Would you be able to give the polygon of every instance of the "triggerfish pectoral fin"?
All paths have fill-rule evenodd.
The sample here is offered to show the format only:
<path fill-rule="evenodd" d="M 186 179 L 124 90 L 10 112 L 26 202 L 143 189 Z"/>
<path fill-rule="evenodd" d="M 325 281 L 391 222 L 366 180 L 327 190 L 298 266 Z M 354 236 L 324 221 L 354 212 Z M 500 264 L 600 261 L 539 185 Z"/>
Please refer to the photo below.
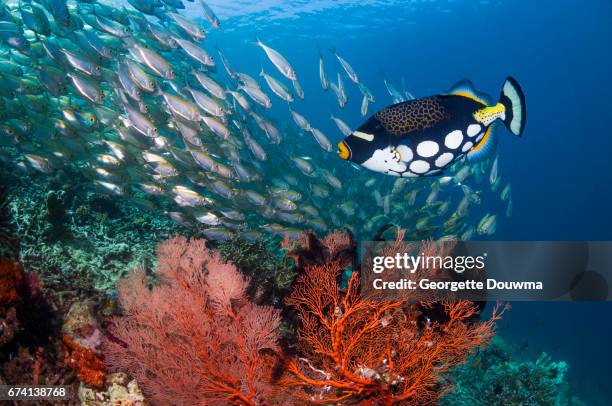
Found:
<path fill-rule="evenodd" d="M 496 149 L 497 141 L 497 131 L 498 122 L 493 122 L 487 129 L 485 133 L 483 138 L 478 142 L 479 143 L 466 154 L 470 162 L 479 162 L 485 160 L 493 155 Z"/>

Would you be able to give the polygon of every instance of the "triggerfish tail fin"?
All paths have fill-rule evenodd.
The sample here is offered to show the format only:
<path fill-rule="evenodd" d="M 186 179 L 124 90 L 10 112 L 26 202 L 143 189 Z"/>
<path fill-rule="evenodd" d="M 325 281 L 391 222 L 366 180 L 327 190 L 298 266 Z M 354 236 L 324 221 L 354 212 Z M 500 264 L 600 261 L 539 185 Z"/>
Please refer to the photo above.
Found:
<path fill-rule="evenodd" d="M 471 162 L 480 162 L 487 159 L 493 155 L 496 149 L 497 141 L 497 129 L 499 122 L 495 121 L 488 127 L 484 135 L 480 141 L 467 153 L 468 160 Z"/>
<path fill-rule="evenodd" d="M 485 106 L 489 106 L 493 105 L 493 99 L 489 96 L 476 90 L 472 82 L 466 79 L 463 79 L 451 87 L 447 94 L 452 95 L 462 96 L 473 100 Z"/>
<path fill-rule="evenodd" d="M 499 103 L 505 106 L 505 117 L 503 121 L 508 130 L 515 135 L 520 137 L 522 134 L 525 126 L 526 118 L 526 106 L 524 93 L 516 80 L 509 76 L 504 83 L 501 93 Z"/>

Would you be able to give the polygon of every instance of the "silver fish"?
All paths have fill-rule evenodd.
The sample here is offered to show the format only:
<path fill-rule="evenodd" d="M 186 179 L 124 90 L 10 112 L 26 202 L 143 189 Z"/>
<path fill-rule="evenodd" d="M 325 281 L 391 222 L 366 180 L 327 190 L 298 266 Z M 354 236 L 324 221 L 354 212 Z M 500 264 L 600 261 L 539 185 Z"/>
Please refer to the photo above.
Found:
<path fill-rule="evenodd" d="M 272 108 L 272 103 L 270 99 L 261 89 L 254 87 L 245 86 L 241 86 L 237 89 L 243 91 L 254 101 L 260 105 L 266 108 Z"/>
<path fill-rule="evenodd" d="M 224 89 L 214 80 L 207 75 L 201 72 L 193 72 L 193 74 L 196 79 L 201 86 L 214 96 L 222 100 L 226 100 L 226 95 Z"/>
<path fill-rule="evenodd" d="M 89 79 L 82 76 L 76 74 L 68 73 L 67 75 L 70 79 L 73 85 L 82 96 L 93 103 L 98 104 L 102 104 L 104 100 L 104 95 L 102 91 L 99 87 L 97 83 Z"/>
<path fill-rule="evenodd" d="M 325 72 L 324 67 L 323 57 L 321 53 L 319 52 L 320 59 L 319 62 L 319 75 L 321 86 L 323 90 L 327 90 L 329 86 L 328 83 Z"/>
<path fill-rule="evenodd" d="M 213 240 L 225 241 L 233 238 L 235 234 L 231 231 L 226 228 L 222 227 L 211 227 L 201 231 L 204 236 L 208 239 Z"/>
<path fill-rule="evenodd" d="M 204 49 L 189 41 L 175 37 L 174 36 L 174 41 L 182 48 L 184 52 L 196 61 L 206 66 L 215 66 L 214 60 Z"/>
<path fill-rule="evenodd" d="M 310 131 L 312 128 L 310 124 L 308 122 L 305 117 L 298 113 L 290 109 L 289 110 L 291 115 L 296 125 L 300 128 L 305 131 Z"/>
<path fill-rule="evenodd" d="M 221 117 L 225 116 L 227 112 L 224 109 L 216 100 L 208 96 L 204 93 L 194 89 L 190 87 L 185 88 L 191 95 L 196 104 L 204 111 L 209 114 L 217 117 Z"/>
<path fill-rule="evenodd" d="M 180 27 L 190 36 L 195 40 L 199 42 L 206 38 L 206 34 L 204 30 L 197 24 L 187 18 L 180 15 L 176 13 L 166 13 L 167 17 L 168 16 Z"/>
<path fill-rule="evenodd" d="M 223 139 L 226 140 L 230 138 L 231 134 L 228 128 L 220 121 L 212 117 L 202 116 L 201 119 L 212 132 Z"/>
<path fill-rule="evenodd" d="M 298 80 L 297 79 L 292 81 L 293 87 L 296 94 L 299 98 L 303 100 L 305 97 L 304 91 L 303 90 Z"/>
<path fill-rule="evenodd" d="M 78 55 L 63 49 L 62 51 L 70 65 L 74 68 L 90 76 L 95 76 L 97 77 L 101 75 L 101 71 L 100 66 L 89 60 L 85 57 Z"/>
<path fill-rule="evenodd" d="M 131 78 L 138 87 L 148 92 L 153 92 L 155 89 L 155 82 L 142 68 L 139 64 L 133 61 L 126 57 L 125 62 Z"/>
<path fill-rule="evenodd" d="M 262 206 L 266 204 L 266 200 L 264 196 L 257 192 L 252 190 L 245 190 L 244 193 L 248 201 L 254 205 L 258 206 Z"/>
<path fill-rule="evenodd" d="M 330 117 L 344 136 L 348 136 L 353 133 L 352 132 L 352 131 L 348 125 L 342 120 L 338 118 L 333 115 L 330 116 Z"/>
<path fill-rule="evenodd" d="M 399 103 L 405 101 L 405 97 L 392 85 L 385 79 L 384 78 L 384 83 L 387 90 L 391 97 L 392 97 L 393 103 Z"/>
<path fill-rule="evenodd" d="M 45 173 L 49 173 L 53 171 L 53 167 L 49 159 L 38 155 L 32 154 L 24 154 L 24 156 L 28 162 L 31 167 L 39 171 Z"/>
<path fill-rule="evenodd" d="M 216 29 L 220 29 L 221 28 L 221 24 L 218 18 L 211 8 L 210 7 L 204 0 L 199 0 L 205 15 L 210 24 Z"/>
<path fill-rule="evenodd" d="M 370 103 L 374 103 L 375 102 L 375 98 L 371 91 L 362 83 L 359 83 L 358 85 L 359 89 L 362 94 L 362 95 L 366 96 L 368 100 Z"/>
<path fill-rule="evenodd" d="M 150 137 L 158 137 L 158 132 L 157 127 L 145 116 L 141 113 L 135 109 L 128 105 L 124 105 L 124 110 L 127 116 L 127 120 L 129 124 L 130 128 L 134 129 L 141 134 Z"/>
<path fill-rule="evenodd" d="M 104 189 L 109 191 L 117 195 L 124 195 L 124 191 L 122 187 L 113 183 L 104 181 L 96 180 L 94 180 L 94 183 L 100 186 Z"/>
<path fill-rule="evenodd" d="M 249 112 L 251 109 L 250 105 L 247 99 L 240 93 L 234 91 L 228 90 L 227 93 L 231 94 L 236 102 L 238 102 L 238 103 L 245 112 Z"/>
<path fill-rule="evenodd" d="M 345 71 L 348 76 L 355 84 L 360 84 L 359 79 L 357 75 L 353 69 L 348 62 L 341 57 L 333 50 L 332 51 L 332 52 L 336 57 L 342 67 Z"/>
<path fill-rule="evenodd" d="M 166 79 L 170 80 L 174 79 L 174 71 L 168 62 L 162 57 L 151 49 L 135 44 L 130 50 L 137 60 L 143 63 L 157 75 Z"/>
<path fill-rule="evenodd" d="M 481 220 L 478 225 L 477 230 L 478 235 L 491 235 L 495 233 L 496 229 L 496 214 L 491 215 L 487 213 Z"/>
<path fill-rule="evenodd" d="M 494 185 L 496 182 L 498 178 L 498 157 L 496 157 L 491 168 L 489 177 L 489 181 L 491 185 Z"/>
<path fill-rule="evenodd" d="M 292 67 L 286 59 L 277 51 L 267 46 L 257 39 L 256 44 L 263 49 L 269 59 L 279 71 L 285 77 L 290 80 L 297 80 L 296 74 Z"/>
<path fill-rule="evenodd" d="M 260 74 L 264 79 L 270 88 L 273 92 L 275 94 L 280 98 L 290 103 L 294 101 L 293 97 L 287 88 L 280 82 L 274 78 L 266 74 L 262 67 Z"/>
<path fill-rule="evenodd" d="M 362 116 L 366 116 L 368 111 L 368 106 L 369 100 L 367 96 L 367 95 L 364 94 L 362 100 L 360 112 Z"/>
<path fill-rule="evenodd" d="M 346 100 L 344 100 L 343 96 L 337 85 L 334 83 L 330 83 L 329 86 L 331 88 L 335 95 L 337 99 L 338 104 L 341 109 L 344 108 L 345 104 L 346 104 Z"/>
<path fill-rule="evenodd" d="M 319 130 L 315 128 L 311 128 L 310 132 L 311 132 L 314 137 L 323 150 L 330 152 L 334 149 L 331 143 L 327 137 Z"/>
<path fill-rule="evenodd" d="M 215 214 L 211 212 L 196 212 L 198 213 L 194 213 L 194 218 L 200 223 L 212 226 L 216 226 L 221 224 L 219 217 Z"/>
<path fill-rule="evenodd" d="M 174 114 L 188 121 L 197 121 L 201 118 L 200 113 L 196 107 L 182 99 L 178 97 L 165 92 L 161 92 L 163 98 L 170 111 Z"/>

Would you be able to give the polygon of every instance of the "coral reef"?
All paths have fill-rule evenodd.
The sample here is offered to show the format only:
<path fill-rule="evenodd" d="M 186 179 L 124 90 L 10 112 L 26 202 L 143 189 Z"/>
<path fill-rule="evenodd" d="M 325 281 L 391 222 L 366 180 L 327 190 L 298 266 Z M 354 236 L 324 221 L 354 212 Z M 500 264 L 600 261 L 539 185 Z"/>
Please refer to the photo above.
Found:
<path fill-rule="evenodd" d="M 18 290 L 21 285 L 24 275 L 21 265 L 18 262 L 3 260 L 0 263 L 0 306 L 6 306 L 15 302 L 19 298 Z"/>
<path fill-rule="evenodd" d="M 64 361 L 67 366 L 74 370 L 79 381 L 95 387 L 102 387 L 104 380 L 104 363 L 92 350 L 78 345 L 68 336 L 64 336 L 63 341 L 66 346 L 65 359 Z"/>
<path fill-rule="evenodd" d="M 510 355 L 510 350 L 506 342 L 498 336 L 492 341 L 490 345 L 475 355 L 464 365 L 455 368 L 450 378 L 455 384 L 455 390 L 447 395 L 441 402 L 441 406 L 504 406 L 509 405 L 534 406 L 539 405 L 560 406 L 570 405 L 581 406 L 585 404 L 569 393 L 566 377 L 568 366 L 564 361 L 553 361 L 549 355 L 543 352 L 535 361 L 512 359 Z"/>
<path fill-rule="evenodd" d="M 24 271 L 18 262 L 1 261 L 0 266 L 0 348 L 0 382 L 22 384 L 70 385 L 73 381 L 63 363 L 64 349 L 60 338 L 58 322 L 61 316 L 52 310 L 44 295 L 44 289 L 36 274 Z"/>
<path fill-rule="evenodd" d="M 244 405 L 321 403 L 338 404 L 422 405 L 435 403 L 451 389 L 451 383 L 445 379 L 452 367 L 460 364 L 479 347 L 487 343 L 493 335 L 495 323 L 508 307 L 497 305 L 488 321 L 477 320 L 480 310 L 476 304 L 466 301 L 409 304 L 404 301 L 374 301 L 360 296 L 359 273 L 353 272 L 346 286 L 342 287 L 342 272 L 353 263 L 354 245 L 350 236 L 335 231 L 322 241 L 307 233 L 297 241 L 282 244 L 298 265 L 299 274 L 285 302 L 296 311 L 294 321 L 298 324 L 297 344 L 280 351 L 280 311 L 271 307 L 254 304 L 247 297 L 249 279 L 241 275 L 233 264 L 224 262 L 220 254 L 207 248 L 204 241 L 176 237 L 160 245 L 157 252 L 157 280 L 151 285 L 141 269 L 119 283 L 118 296 L 124 315 L 111 319 L 103 343 L 105 361 L 112 370 L 126 371 L 136 378 L 148 398 L 155 404 L 239 404 Z M 435 306 L 442 317 L 422 322 L 423 314 Z"/>
<path fill-rule="evenodd" d="M 20 325 L 17 315 L 17 304 L 21 299 L 20 295 L 23 285 L 23 281 L 26 277 L 21 266 L 18 262 L 7 260 L 0 260 L 0 348 L 12 341 L 20 329 Z"/>
<path fill-rule="evenodd" d="M 302 232 L 300 237 L 291 239 L 286 235 L 281 245 L 285 250 L 286 254 L 294 260 L 297 269 L 304 269 L 307 265 L 322 264 L 330 262 L 340 262 L 344 268 L 353 265 L 353 263 L 356 251 L 356 247 L 351 235 L 335 229 L 322 239 L 317 238 L 313 231 Z"/>
<path fill-rule="evenodd" d="M 250 279 L 248 291 L 249 297 L 253 299 L 260 304 L 267 304 L 281 307 L 285 296 L 289 293 L 291 285 L 297 274 L 290 258 L 278 250 L 274 240 L 264 240 L 248 241 L 238 238 L 234 238 L 230 240 L 221 242 L 218 248 L 224 260 L 230 261 L 244 274 Z"/>
<path fill-rule="evenodd" d="M 175 237 L 160 245 L 157 252 L 159 284 L 150 288 L 142 271 L 134 272 L 118 286 L 118 296 L 125 315 L 111 320 L 104 346 L 106 361 L 111 368 L 130 372 L 138 381 L 146 395 L 154 403 L 166 405 L 185 404 L 240 405 L 274 404 L 275 387 L 270 382 L 278 348 L 280 313 L 271 307 L 257 305 L 247 299 L 248 282 L 232 264 L 224 262 L 218 252 L 207 249 L 204 240 L 188 240 L 183 237 Z"/>
<path fill-rule="evenodd" d="M 54 177 L 32 176 L 19 178 L 7 177 L 11 182 L 8 194 L 8 208 L 11 220 L 21 244 L 21 261 L 26 269 L 38 273 L 49 287 L 53 287 L 58 291 L 77 291 L 80 299 L 94 295 L 94 291 L 109 293 L 113 291 L 117 279 L 125 275 L 126 270 L 141 266 L 152 268 L 154 257 L 154 247 L 160 242 L 177 233 L 180 227 L 170 219 L 157 215 L 126 200 L 118 201 L 107 195 L 98 193 L 84 187 L 82 175 L 68 173 L 69 169 L 64 169 Z M 69 185 L 61 181 L 67 178 L 74 180 Z"/>
<path fill-rule="evenodd" d="M 101 345 L 102 333 L 98 323 L 93 314 L 93 305 L 89 302 L 75 302 L 71 307 L 64 321 L 61 332 L 63 341 L 66 346 L 65 359 L 65 364 L 74 370 L 79 381 L 95 387 L 101 387 L 104 382 L 104 365 L 101 358 Z"/>
<path fill-rule="evenodd" d="M 110 374 L 105 377 L 104 388 L 100 389 L 88 387 L 82 383 L 79 387 L 78 396 L 81 406 L 146 406 L 149 404 L 145 399 L 138 385 L 136 380 L 130 380 L 127 374 L 119 372 Z"/>
<path fill-rule="evenodd" d="M 417 322 L 421 315 L 419 309 L 402 301 L 372 301 L 359 297 L 359 274 L 354 273 L 345 292 L 339 292 L 338 278 L 342 269 L 339 261 L 319 265 L 309 265 L 297 281 L 287 303 L 297 309 L 301 325 L 298 330 L 298 357 L 288 362 L 288 375 L 281 382 L 290 388 L 301 389 L 301 398 L 312 402 L 334 404 L 353 404 L 361 402 L 385 405 L 399 404 L 410 405 L 434 404 L 448 390 L 441 378 L 454 366 L 463 362 L 468 355 L 492 338 L 494 325 L 506 308 L 496 307 L 488 321 L 472 323 L 468 321 L 478 310 L 475 304 L 465 301 L 443 303 L 447 317 L 445 322 L 434 321 L 419 329 Z"/>
<path fill-rule="evenodd" d="M 0 260 L 10 260 L 14 261 L 18 260 L 18 251 L 19 245 L 18 240 L 15 235 L 15 228 L 10 219 L 10 214 L 8 192 L 8 188 L 5 182 L 5 178 L 0 172 Z"/>
<path fill-rule="evenodd" d="M 61 238 L 65 231 L 66 212 L 67 198 L 65 190 L 52 191 L 47 192 L 45 199 L 46 212 L 45 213 L 48 226 L 45 233 L 50 240 L 61 239 Z"/>

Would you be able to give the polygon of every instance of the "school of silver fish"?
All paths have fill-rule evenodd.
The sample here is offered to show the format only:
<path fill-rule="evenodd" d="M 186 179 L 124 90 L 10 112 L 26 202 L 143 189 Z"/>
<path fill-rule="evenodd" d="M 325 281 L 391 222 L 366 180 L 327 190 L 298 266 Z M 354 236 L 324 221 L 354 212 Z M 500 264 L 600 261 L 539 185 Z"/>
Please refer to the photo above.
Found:
<path fill-rule="evenodd" d="M 204 236 L 217 241 L 236 237 L 255 240 L 269 234 L 294 237 L 306 228 L 320 232 L 347 227 L 359 238 L 370 239 L 380 227 L 390 224 L 406 228 L 409 238 L 459 238 L 467 241 L 478 235 L 493 235 L 497 226 L 495 207 L 504 207 L 508 217 L 512 210 L 511 186 L 499 175 L 498 158 L 476 164 L 457 162 L 445 177 L 416 179 L 389 179 L 337 161 L 330 139 L 299 111 L 299 100 L 309 97 L 323 97 L 330 88 L 341 110 L 349 103 L 347 85 L 357 87 L 362 99 L 355 106 L 363 117 L 377 100 L 349 63 L 333 49 L 328 59 L 319 54 L 320 89 L 302 90 L 297 72 L 282 53 L 258 39 L 253 40 L 271 64 L 251 74 L 234 70 L 223 51 L 207 44 L 208 30 L 221 30 L 223 26 L 211 8 L 200 0 L 202 18 L 196 20 L 181 13 L 185 6 L 181 0 L 130 0 L 122 7 L 100 1 L 22 0 L 0 2 L 0 159 L 24 171 L 50 173 L 68 165 L 86 175 L 95 190 L 128 199 L 140 207 L 161 212 L 183 225 L 198 227 Z M 410 91 L 398 91 L 386 78 L 383 83 L 393 103 L 414 99 Z M 274 121 L 266 112 L 276 102 L 290 105 L 285 121 Z M 340 132 L 333 139 L 351 134 L 351 127 L 334 114 L 316 120 L 332 119 Z M 328 78 L 326 73 L 335 58 L 337 74 Z M 494 194 L 498 202 L 482 200 Z"/>

